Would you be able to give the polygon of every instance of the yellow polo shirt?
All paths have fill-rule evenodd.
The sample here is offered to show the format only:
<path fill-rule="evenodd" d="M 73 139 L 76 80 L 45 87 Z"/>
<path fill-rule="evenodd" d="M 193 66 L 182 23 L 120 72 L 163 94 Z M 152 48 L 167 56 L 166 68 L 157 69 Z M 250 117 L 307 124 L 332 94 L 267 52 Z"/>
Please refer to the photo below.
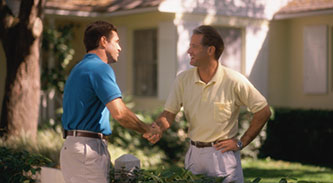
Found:
<path fill-rule="evenodd" d="M 188 136 L 194 141 L 209 142 L 231 138 L 237 135 L 238 127 L 238 118 L 241 105 L 242 106 L 246 106 L 250 112 L 255 113 L 261 110 L 267 105 L 267 101 L 257 89 L 250 83 L 246 77 L 239 73 L 223 66 L 219 63 L 216 73 L 209 83 L 205 83 L 201 81 L 196 67 L 183 72 L 177 76 L 172 89 L 165 104 L 165 110 L 172 113 L 177 114 L 182 106 L 184 107 L 185 116 L 189 124 Z"/>

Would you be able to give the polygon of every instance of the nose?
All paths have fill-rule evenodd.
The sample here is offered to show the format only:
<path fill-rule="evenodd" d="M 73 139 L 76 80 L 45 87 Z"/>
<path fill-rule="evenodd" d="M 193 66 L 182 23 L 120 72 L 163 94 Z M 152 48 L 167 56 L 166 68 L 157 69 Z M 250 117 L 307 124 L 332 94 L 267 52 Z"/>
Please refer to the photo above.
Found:
<path fill-rule="evenodd" d="M 191 54 L 191 48 L 189 47 L 187 51 L 188 54 Z"/>
<path fill-rule="evenodd" d="M 120 45 L 118 45 L 118 51 L 120 52 L 122 50 Z"/>

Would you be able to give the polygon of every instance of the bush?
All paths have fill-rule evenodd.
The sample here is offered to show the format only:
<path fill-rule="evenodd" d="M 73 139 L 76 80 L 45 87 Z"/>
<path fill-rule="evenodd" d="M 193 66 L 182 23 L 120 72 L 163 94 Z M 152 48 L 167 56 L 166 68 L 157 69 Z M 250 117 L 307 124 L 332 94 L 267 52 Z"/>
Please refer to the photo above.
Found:
<path fill-rule="evenodd" d="M 195 175 L 186 169 L 175 166 L 173 166 L 169 168 L 159 168 L 155 170 L 146 170 L 142 169 L 136 170 L 135 169 L 133 179 L 129 179 L 128 172 L 124 171 L 123 170 L 123 175 L 119 176 L 121 177 L 115 180 L 114 173 L 115 170 L 113 168 L 110 175 L 111 179 L 111 182 L 120 182 L 143 183 L 216 183 L 224 181 L 224 177 L 210 177 L 203 175 Z"/>
<path fill-rule="evenodd" d="M 333 136 L 333 125 L 332 121 L 333 117 L 333 111 L 323 110 L 309 110 L 297 109 L 275 108 L 275 115 L 274 119 L 268 122 L 267 129 L 267 138 L 260 152 L 260 157 L 270 157 L 283 160 L 322 165 L 333 167 L 333 159 L 332 157 L 333 151 L 331 147 Z"/>
<path fill-rule="evenodd" d="M 249 144 L 243 149 L 242 148 L 241 154 L 242 158 L 248 157 L 256 159 L 258 156 L 260 152 L 260 149 L 262 145 L 266 139 L 266 126 L 268 125 L 265 125 L 256 138 Z M 239 119 L 239 125 L 238 138 L 240 139 L 241 137 L 249 127 L 253 116 L 252 113 L 251 113 L 243 108 L 242 109 L 240 112 Z"/>
<path fill-rule="evenodd" d="M 44 130 L 39 129 L 37 133 L 37 137 L 36 140 L 32 140 L 29 135 L 30 134 L 26 134 L 22 131 L 20 135 L 16 136 L 10 136 L 10 137 L 6 139 L 4 138 L 0 138 L 0 146 L 3 146 L 12 149 L 16 151 L 26 151 L 32 154 L 39 154 L 50 159 L 53 163 L 54 161 L 54 166 L 59 166 L 59 154 L 64 140 L 63 140 L 61 132 L 61 127 L 58 125 L 55 129 L 51 128 L 43 129 Z"/>
<path fill-rule="evenodd" d="M 40 155 L 36 154 L 31 154 L 24 150 L 20 151 L 16 151 L 12 149 L 5 147 L 0 147 L 0 173 L 1 181 L 6 183 L 29 182 L 35 182 L 36 174 L 41 170 L 40 166 L 47 166 L 51 164 L 51 160 L 48 159 Z"/>

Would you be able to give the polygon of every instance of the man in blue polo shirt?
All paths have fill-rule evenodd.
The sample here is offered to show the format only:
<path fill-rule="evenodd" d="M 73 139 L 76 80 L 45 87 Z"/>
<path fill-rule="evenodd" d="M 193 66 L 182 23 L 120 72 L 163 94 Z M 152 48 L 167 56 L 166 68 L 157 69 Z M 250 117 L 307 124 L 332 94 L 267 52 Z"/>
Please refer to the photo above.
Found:
<path fill-rule="evenodd" d="M 121 92 L 117 84 L 114 72 L 110 64 L 117 61 L 121 49 L 116 27 L 109 23 L 102 21 L 97 21 L 92 23 L 86 28 L 84 36 L 84 42 L 87 53 L 83 59 L 72 70 L 69 77 L 66 82 L 63 99 L 63 110 L 62 123 L 64 130 L 64 138 L 66 138 L 60 156 L 60 163 L 62 172 L 66 183 L 105 183 L 109 182 L 110 156 L 107 147 L 107 142 L 105 137 L 111 134 L 111 130 L 109 122 L 109 114 L 124 127 L 131 129 L 143 134 L 145 138 L 155 134 L 153 128 L 139 120 L 134 113 L 129 110 L 123 102 Z"/>

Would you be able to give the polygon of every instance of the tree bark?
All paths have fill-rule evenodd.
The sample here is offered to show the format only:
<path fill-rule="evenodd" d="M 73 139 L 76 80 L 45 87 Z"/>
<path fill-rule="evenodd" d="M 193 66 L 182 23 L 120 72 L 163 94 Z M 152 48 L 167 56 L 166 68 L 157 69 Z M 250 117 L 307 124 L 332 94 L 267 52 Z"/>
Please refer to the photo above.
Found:
<path fill-rule="evenodd" d="M 39 65 L 40 49 L 40 39 L 43 27 L 42 20 L 42 12 L 44 0 L 21 0 L 21 3 L 18 17 L 15 17 L 11 12 L 7 5 L 5 0 L 1 0 L 0 9 L 0 38 L 2 42 L 6 57 L 7 69 L 5 88 L 5 93 L 2 106 L 1 119 L 0 125 L 1 131 L 0 136 L 9 135 L 19 135 L 23 133 L 34 138 L 37 132 L 40 97 L 40 69 Z"/>

